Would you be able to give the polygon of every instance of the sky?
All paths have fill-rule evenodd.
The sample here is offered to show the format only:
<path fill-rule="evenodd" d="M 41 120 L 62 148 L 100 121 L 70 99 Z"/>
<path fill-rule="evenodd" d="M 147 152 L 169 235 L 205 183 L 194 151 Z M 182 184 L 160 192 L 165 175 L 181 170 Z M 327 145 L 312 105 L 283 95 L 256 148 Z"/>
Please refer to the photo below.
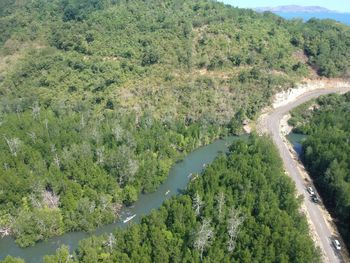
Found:
<path fill-rule="evenodd" d="M 344 12 L 350 12 L 350 0 L 293 0 L 220 0 L 223 2 L 230 5 L 245 8 L 260 7 L 264 7 L 268 6 L 271 7 L 285 5 L 291 5 L 312 6 L 319 6 L 327 8 L 333 10 Z"/>

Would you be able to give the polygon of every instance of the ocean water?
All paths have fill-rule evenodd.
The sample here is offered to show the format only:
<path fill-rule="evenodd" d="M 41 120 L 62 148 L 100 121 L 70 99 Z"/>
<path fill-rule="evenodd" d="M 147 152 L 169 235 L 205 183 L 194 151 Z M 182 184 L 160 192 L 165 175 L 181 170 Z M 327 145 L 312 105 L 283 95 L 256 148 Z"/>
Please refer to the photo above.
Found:
<path fill-rule="evenodd" d="M 276 12 L 275 14 L 287 19 L 297 18 L 301 18 L 305 21 L 309 20 L 310 18 L 327 19 L 332 19 L 342 23 L 350 26 L 350 13 L 330 13 L 332 12 L 326 13 L 288 13 Z"/>

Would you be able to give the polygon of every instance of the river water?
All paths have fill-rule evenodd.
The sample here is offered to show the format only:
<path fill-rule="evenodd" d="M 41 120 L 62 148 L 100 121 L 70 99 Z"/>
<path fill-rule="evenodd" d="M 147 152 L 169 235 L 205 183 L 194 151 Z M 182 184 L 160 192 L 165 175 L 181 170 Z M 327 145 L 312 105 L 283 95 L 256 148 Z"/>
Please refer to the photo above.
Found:
<path fill-rule="evenodd" d="M 302 151 L 302 141 L 306 139 L 307 135 L 294 133 L 291 133 L 287 135 L 287 139 L 293 144 L 293 147 L 297 154 L 300 156 Z"/>
<path fill-rule="evenodd" d="M 128 224 L 124 224 L 123 221 L 127 216 L 137 214 L 130 222 L 136 223 L 140 221 L 141 217 L 150 213 L 152 210 L 160 207 L 164 201 L 175 195 L 180 194 L 185 189 L 191 178 L 191 174 L 193 175 L 201 173 L 207 163 L 209 164 L 221 153 L 227 152 L 228 146 L 238 139 L 246 139 L 248 136 L 231 136 L 223 139 L 217 140 L 211 144 L 201 147 L 189 154 L 181 161 L 175 164 L 170 171 L 168 177 L 155 192 L 147 194 L 142 194 L 137 202 L 131 207 L 123 208 L 121 212 L 121 221 L 101 227 L 91 233 L 81 232 L 73 232 L 67 233 L 61 236 L 52 238 L 46 241 L 40 242 L 34 246 L 27 248 L 21 248 L 17 245 L 12 237 L 6 237 L 0 240 L 0 260 L 4 258 L 8 255 L 14 256 L 22 258 L 28 263 L 41 263 L 44 255 L 53 254 L 62 245 L 66 245 L 70 247 L 71 251 L 77 248 L 79 241 L 92 235 L 98 235 L 113 232 L 115 228 L 125 228 Z M 301 152 L 301 142 L 307 137 L 304 135 L 291 133 L 287 137 L 290 142 L 294 145 L 294 148 L 299 155 Z"/>
<path fill-rule="evenodd" d="M 0 259 L 4 258 L 8 255 L 14 256 L 22 258 L 28 263 L 37 263 L 41 262 L 44 255 L 52 254 L 63 244 L 69 246 L 71 250 L 77 248 L 79 241 L 92 235 L 110 233 L 117 227 L 123 228 L 129 225 L 122 222 L 126 217 L 136 214 L 136 217 L 129 221 L 134 223 L 139 222 L 142 216 L 150 213 L 152 209 L 156 209 L 160 207 L 165 200 L 179 193 L 185 189 L 190 179 L 190 174 L 197 174 L 201 173 L 205 165 L 211 163 L 219 154 L 227 151 L 230 144 L 239 139 L 246 139 L 247 136 L 236 137 L 232 136 L 217 140 L 211 144 L 201 147 L 189 154 L 181 161 L 175 164 L 169 173 L 168 177 L 160 187 L 155 192 L 147 194 L 142 194 L 137 202 L 131 207 L 122 209 L 121 216 L 121 221 L 116 223 L 104 226 L 91 233 L 81 232 L 72 232 L 38 243 L 34 246 L 27 248 L 21 248 L 17 245 L 12 237 L 6 237 L 0 240 Z M 170 192 L 166 194 L 169 190 Z"/>

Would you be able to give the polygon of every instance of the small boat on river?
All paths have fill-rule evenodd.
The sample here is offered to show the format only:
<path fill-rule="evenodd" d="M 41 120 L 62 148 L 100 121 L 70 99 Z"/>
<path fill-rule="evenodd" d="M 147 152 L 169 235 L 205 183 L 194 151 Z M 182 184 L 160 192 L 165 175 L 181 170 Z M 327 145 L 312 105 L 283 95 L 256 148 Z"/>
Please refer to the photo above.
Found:
<path fill-rule="evenodd" d="M 135 213 L 134 215 L 127 217 L 123 222 L 123 223 L 127 223 L 128 222 L 137 216 L 136 215 Z"/>
<path fill-rule="evenodd" d="M 168 195 L 170 192 L 170 190 L 167 190 L 165 194 L 166 195 Z"/>

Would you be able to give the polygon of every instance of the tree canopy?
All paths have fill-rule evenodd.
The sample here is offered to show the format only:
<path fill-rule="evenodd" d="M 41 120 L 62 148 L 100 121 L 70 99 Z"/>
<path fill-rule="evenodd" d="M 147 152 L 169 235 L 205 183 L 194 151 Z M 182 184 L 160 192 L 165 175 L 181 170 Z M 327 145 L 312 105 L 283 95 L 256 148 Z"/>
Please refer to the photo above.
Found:
<path fill-rule="evenodd" d="M 91 238 L 81 241 L 78 249 L 72 253 L 69 262 L 228 262 L 320 262 L 320 257 L 310 237 L 306 219 L 299 211 L 299 203 L 295 197 L 295 188 L 290 178 L 285 175 L 282 164 L 277 151 L 270 139 L 265 138 L 251 137 L 248 142 L 242 141 L 235 142 L 231 147 L 228 154 L 219 156 L 212 164 L 207 167 L 204 173 L 191 183 L 184 194 L 173 198 L 165 202 L 161 208 L 144 217 L 140 224 L 135 224 L 124 230 L 116 229 L 113 234 Z M 55 255 L 44 257 L 44 263 L 54 262 L 68 258 L 69 252 L 68 248 L 62 246 Z"/>
<path fill-rule="evenodd" d="M 293 114 L 292 124 L 296 125 L 295 130 L 308 135 L 303 145 L 302 152 L 302 159 L 310 173 L 324 201 L 337 220 L 338 227 L 348 247 L 350 246 L 350 147 L 350 116 L 349 112 L 350 108 L 350 93 L 343 95 L 339 95 L 335 94 L 321 97 L 315 101 L 315 104 L 308 110 L 304 110 L 311 105 L 301 106 L 303 114 L 297 109 Z"/>
<path fill-rule="evenodd" d="M 36 0 L 6 1 L 0 2 L 0 229 L 17 237 L 17 242 L 22 246 L 29 246 L 38 241 L 73 230 L 90 230 L 97 226 L 115 221 L 121 205 L 128 205 L 135 201 L 140 193 L 152 191 L 163 181 L 172 165 L 190 151 L 229 133 L 240 134 L 244 119 L 254 119 L 259 111 L 268 104 L 274 92 L 294 86 L 295 82 L 310 74 L 310 66 L 317 67 L 320 74 L 328 76 L 347 75 L 349 63 L 349 28 L 332 21 L 313 20 L 305 24 L 300 21 L 288 21 L 270 13 L 259 14 L 251 10 L 234 8 L 215 1 L 155 0 Z"/>

